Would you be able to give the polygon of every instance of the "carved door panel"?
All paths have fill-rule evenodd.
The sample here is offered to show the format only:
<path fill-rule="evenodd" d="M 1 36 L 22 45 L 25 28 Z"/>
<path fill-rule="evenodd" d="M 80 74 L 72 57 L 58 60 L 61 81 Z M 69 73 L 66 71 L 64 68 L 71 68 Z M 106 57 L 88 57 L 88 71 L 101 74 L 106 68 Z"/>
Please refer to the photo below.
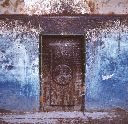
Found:
<path fill-rule="evenodd" d="M 81 88 L 83 83 L 84 83 L 84 36 L 82 35 L 42 35 L 41 38 L 40 64 L 41 84 L 41 99 L 43 96 L 43 101 L 41 101 L 41 110 L 43 107 L 45 111 L 60 110 L 80 110 L 80 108 L 82 104 L 82 92 Z"/>

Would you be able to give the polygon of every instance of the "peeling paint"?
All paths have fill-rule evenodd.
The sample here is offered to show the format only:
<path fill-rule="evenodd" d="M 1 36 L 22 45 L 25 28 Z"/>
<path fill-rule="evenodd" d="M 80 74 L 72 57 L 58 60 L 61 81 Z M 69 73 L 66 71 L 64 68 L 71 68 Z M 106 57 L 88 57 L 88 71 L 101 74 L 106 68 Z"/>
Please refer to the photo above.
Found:
<path fill-rule="evenodd" d="M 2 99 L 0 96 L 0 108 L 6 109 L 10 109 L 23 111 L 33 109 L 38 109 L 39 105 L 39 88 L 38 67 L 38 34 L 39 30 L 34 28 L 28 29 L 28 26 L 25 26 L 19 25 L 20 21 L 15 20 L 17 21 L 10 22 L 14 27 L 8 25 L 10 24 L 3 22 L 5 21 L 0 21 L 0 31 L 1 29 L 0 36 L 0 50 L 2 54 L 1 57 L 0 61 L 1 65 L 0 70 L 0 85 L 1 85 L 0 89 L 0 93 L 2 97 Z M 24 107 L 24 103 L 25 101 L 25 105 Z"/>
<path fill-rule="evenodd" d="M 86 58 L 86 67 L 87 71 L 86 76 L 86 108 L 90 109 L 101 109 L 116 108 L 118 107 L 127 109 L 128 107 L 127 101 L 128 95 L 127 97 L 128 92 L 127 88 L 128 84 L 127 73 L 128 67 L 127 62 L 128 54 L 128 45 L 127 41 L 128 37 L 128 22 L 126 16 L 69 16 L 60 16 L 62 17 L 55 16 L 51 17 L 43 16 L 24 16 L 19 15 L 11 16 L 2 15 L 0 19 L 0 66 L 0 79 L 1 87 L 0 93 L 2 94 L 0 98 L 0 108 L 14 110 L 38 110 L 39 104 L 39 84 L 38 63 L 39 33 L 41 32 L 53 34 L 55 33 L 60 34 L 64 32 L 67 34 L 77 34 L 86 33 L 87 37 L 86 46 L 87 51 Z"/>
<path fill-rule="evenodd" d="M 31 15 L 36 14 L 40 15 L 45 14 L 43 15 L 50 14 L 87 14 L 85 13 L 92 14 L 127 14 L 128 12 L 128 1 L 126 0 L 68 0 L 64 1 L 60 0 L 24 0 L 1 0 L 0 3 L 0 14 L 27 14 Z"/>
<path fill-rule="evenodd" d="M 0 14 L 23 14 L 24 10 L 24 4 L 23 0 L 3 0 L 1 1 L 0 2 Z"/>

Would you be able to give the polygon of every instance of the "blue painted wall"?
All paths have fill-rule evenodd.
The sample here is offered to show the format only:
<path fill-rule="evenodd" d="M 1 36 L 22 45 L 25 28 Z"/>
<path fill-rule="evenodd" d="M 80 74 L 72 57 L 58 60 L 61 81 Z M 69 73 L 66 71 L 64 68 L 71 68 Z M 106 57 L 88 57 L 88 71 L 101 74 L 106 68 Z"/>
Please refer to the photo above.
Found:
<path fill-rule="evenodd" d="M 38 55 L 38 43 L 39 39 L 37 38 L 35 34 L 27 34 L 27 32 L 23 32 L 19 31 L 15 27 L 15 31 L 11 32 L 13 31 L 8 30 L 8 32 L 5 31 L 6 29 L 1 32 L 0 39 L 0 109 L 7 109 L 25 111 L 34 110 L 38 110 L 39 106 L 39 85 L 38 60 L 39 60 Z"/>
<path fill-rule="evenodd" d="M 87 51 L 87 63 L 86 67 L 87 69 L 86 82 L 87 82 L 86 107 L 90 109 L 106 109 L 119 108 L 128 109 L 128 33 L 126 32 L 120 32 L 122 33 L 116 32 L 109 32 L 108 34 L 106 33 L 101 33 L 94 42 L 92 39 L 87 42 L 87 47 L 86 45 Z"/>
<path fill-rule="evenodd" d="M 56 17 L 49 18 L 43 17 L 38 18 L 36 17 L 32 17 L 32 21 L 33 25 L 28 21 L 30 19 L 25 18 L 28 22 L 24 25 L 19 21 L 10 21 L 10 24 L 7 22 L 1 20 L 0 23 L 0 109 L 18 110 L 23 111 L 27 111 L 38 110 L 39 108 L 39 63 L 39 34 L 42 30 L 47 33 L 60 33 L 64 32 L 73 33 L 79 33 L 90 32 L 86 41 L 86 83 L 86 99 L 85 103 L 87 109 L 100 109 L 123 108 L 128 109 L 128 33 L 126 27 L 125 32 L 119 31 L 115 28 L 111 27 L 111 22 L 110 25 L 109 30 L 104 31 L 98 27 L 92 34 L 91 31 L 85 28 L 94 29 L 96 28 L 92 26 L 101 20 L 99 17 L 99 21 L 95 20 L 89 17 L 91 21 L 88 21 L 86 16 L 84 17 L 74 17 L 70 18 L 66 17 L 60 17 L 57 20 Z M 34 25 L 38 24 L 38 27 L 34 27 Z M 62 24 L 69 25 L 64 27 Z M 55 28 L 50 28 L 54 25 Z M 77 20 L 77 23 L 74 22 Z M 100 31 L 100 33 L 96 33 Z"/>

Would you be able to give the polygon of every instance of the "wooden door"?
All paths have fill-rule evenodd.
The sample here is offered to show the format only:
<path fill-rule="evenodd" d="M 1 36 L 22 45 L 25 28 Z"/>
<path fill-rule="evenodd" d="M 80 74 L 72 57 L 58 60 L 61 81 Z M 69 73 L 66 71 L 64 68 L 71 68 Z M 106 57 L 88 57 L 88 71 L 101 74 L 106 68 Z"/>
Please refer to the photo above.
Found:
<path fill-rule="evenodd" d="M 84 41 L 84 36 L 82 35 L 41 35 L 40 40 L 40 71 L 41 91 L 41 99 L 40 97 L 41 110 L 48 111 L 71 111 L 80 110 L 81 107 L 83 103 L 82 102 L 82 87 L 84 83 L 84 69 L 85 71 L 84 62 L 84 56 L 85 58 L 84 49 L 85 48 Z"/>

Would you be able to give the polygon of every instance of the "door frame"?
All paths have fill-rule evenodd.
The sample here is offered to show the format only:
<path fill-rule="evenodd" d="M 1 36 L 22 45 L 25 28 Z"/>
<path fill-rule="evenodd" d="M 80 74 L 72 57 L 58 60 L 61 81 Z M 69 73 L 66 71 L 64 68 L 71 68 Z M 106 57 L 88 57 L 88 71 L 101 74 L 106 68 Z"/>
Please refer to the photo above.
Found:
<path fill-rule="evenodd" d="M 40 85 L 39 83 L 40 86 L 39 95 L 40 93 L 39 98 L 39 109 L 40 111 L 44 111 L 44 107 L 42 101 L 45 102 L 44 100 L 43 91 L 41 90 L 42 88 L 42 74 L 41 76 L 42 68 L 42 58 L 41 60 L 42 56 L 42 46 L 43 46 L 42 44 L 43 40 L 42 36 L 50 36 L 48 37 L 53 36 L 60 36 L 64 37 L 69 36 L 79 36 L 84 37 L 84 47 L 82 48 L 84 48 L 83 52 L 84 50 L 83 65 L 84 66 L 82 72 L 84 73 L 83 76 L 83 80 L 81 89 L 82 91 L 81 97 L 82 95 L 82 100 L 81 111 L 83 111 L 84 113 L 85 109 L 85 100 L 86 94 L 85 96 L 86 92 L 86 86 L 85 88 L 86 82 L 86 34 L 50 34 L 40 33 L 39 36 L 39 81 Z"/>

